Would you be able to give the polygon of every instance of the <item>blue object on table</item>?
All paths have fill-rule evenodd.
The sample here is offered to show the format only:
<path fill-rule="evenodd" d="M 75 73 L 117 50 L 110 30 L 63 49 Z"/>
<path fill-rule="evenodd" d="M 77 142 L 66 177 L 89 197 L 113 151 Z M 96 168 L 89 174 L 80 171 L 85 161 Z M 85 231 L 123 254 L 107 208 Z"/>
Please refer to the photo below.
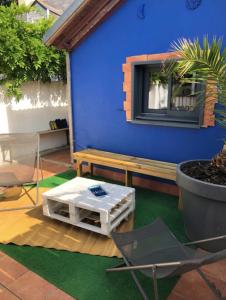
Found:
<path fill-rule="evenodd" d="M 93 194 L 97 197 L 103 196 L 107 195 L 107 192 L 99 185 L 96 185 L 89 187 L 89 189 L 92 193 Z"/>

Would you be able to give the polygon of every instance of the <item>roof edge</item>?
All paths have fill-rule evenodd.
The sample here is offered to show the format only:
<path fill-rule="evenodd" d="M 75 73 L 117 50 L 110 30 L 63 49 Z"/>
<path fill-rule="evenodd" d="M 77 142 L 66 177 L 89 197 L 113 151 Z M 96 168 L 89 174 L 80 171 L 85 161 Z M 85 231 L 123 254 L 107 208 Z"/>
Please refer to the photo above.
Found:
<path fill-rule="evenodd" d="M 41 0 L 36 0 L 39 4 L 47 9 L 48 9 L 52 12 L 58 15 L 59 16 L 63 14 L 63 10 L 59 9 L 56 8 L 46 3 Z"/>
<path fill-rule="evenodd" d="M 65 27 L 70 21 L 74 15 L 79 13 L 80 8 L 81 8 L 89 2 L 89 0 L 75 0 L 65 11 L 53 25 L 46 33 L 43 38 L 44 43 L 47 45 L 51 45 L 51 44 L 57 35 L 58 37 L 59 31 L 62 32 Z"/>
<path fill-rule="evenodd" d="M 89 35 L 108 17 L 113 13 L 113 11 L 127 0 L 75 0 L 68 8 L 63 14 L 53 25 L 47 32 L 44 36 L 43 41 L 48 45 L 52 45 L 60 49 L 64 49 L 70 51 L 78 45 L 83 40 Z"/>

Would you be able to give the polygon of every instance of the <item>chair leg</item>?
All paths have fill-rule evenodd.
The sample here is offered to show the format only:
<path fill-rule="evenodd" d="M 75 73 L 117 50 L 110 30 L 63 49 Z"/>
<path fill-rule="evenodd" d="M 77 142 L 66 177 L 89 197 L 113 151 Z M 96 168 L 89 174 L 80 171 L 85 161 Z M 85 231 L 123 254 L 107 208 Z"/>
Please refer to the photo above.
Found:
<path fill-rule="evenodd" d="M 32 205 L 22 206 L 21 207 L 7 208 L 0 209 L 0 212 L 8 211 L 12 211 L 19 210 L 35 208 L 38 204 L 38 200 L 39 194 L 38 196 L 39 190 L 39 186 L 37 181 L 36 186 L 36 196 L 35 200 L 33 199 L 32 198 L 29 193 L 34 187 L 34 186 L 29 188 L 28 190 L 22 186 L 23 191 L 21 195 L 19 196 L 17 200 L 18 200 L 25 195 L 29 198 L 32 203 Z"/>
<path fill-rule="evenodd" d="M 37 182 L 36 185 L 36 197 L 35 206 L 38 206 L 39 200 L 39 182 Z"/>
<path fill-rule="evenodd" d="M 134 271 L 130 271 L 130 273 L 133 279 L 144 300 L 149 300 L 149 299 L 141 285 Z M 126 259 L 124 258 L 125 263 L 122 263 L 111 268 L 107 269 L 106 268 L 106 272 L 111 272 L 111 269 L 117 269 L 117 267 L 120 267 L 126 265 L 126 266 L 130 266 Z M 122 270 L 116 270 L 114 271 L 119 271 L 119 272 Z"/>
<path fill-rule="evenodd" d="M 197 271 L 202 278 L 205 282 L 206 284 L 209 288 L 215 295 L 218 298 L 216 299 L 222 300 L 226 300 L 226 299 L 221 293 L 219 289 L 217 289 L 214 283 L 210 282 L 210 280 L 208 280 L 208 279 L 200 269 L 197 269 Z"/>
<path fill-rule="evenodd" d="M 20 197 L 23 197 L 21 196 L 25 195 L 30 199 L 33 204 L 34 207 L 35 205 L 36 200 L 34 201 L 30 195 L 29 193 L 31 189 L 32 191 L 33 187 L 32 187 L 27 190 L 27 189 L 23 187 L 21 188 L 25 191 L 24 192 Z"/>
<path fill-rule="evenodd" d="M 44 177 L 43 176 L 43 168 L 42 159 L 40 156 L 39 160 L 39 164 L 40 168 L 39 168 L 41 175 L 41 179 L 43 182 Z"/>
<path fill-rule="evenodd" d="M 130 271 L 131 275 L 133 278 L 137 287 L 139 290 L 144 300 L 149 300 L 149 299 L 145 292 L 136 276 L 134 271 Z"/>
<path fill-rule="evenodd" d="M 154 268 L 152 269 L 153 275 L 153 280 L 154 292 L 155 300 L 158 300 L 159 299 L 158 292 L 157 280 L 156 275 L 156 268 Z"/>
<path fill-rule="evenodd" d="M 105 270 L 106 272 L 110 272 L 112 268 L 116 268 L 125 266 L 127 265 L 123 262 L 121 263 L 120 263 L 116 265 L 114 265 L 114 266 L 110 268 Z"/>

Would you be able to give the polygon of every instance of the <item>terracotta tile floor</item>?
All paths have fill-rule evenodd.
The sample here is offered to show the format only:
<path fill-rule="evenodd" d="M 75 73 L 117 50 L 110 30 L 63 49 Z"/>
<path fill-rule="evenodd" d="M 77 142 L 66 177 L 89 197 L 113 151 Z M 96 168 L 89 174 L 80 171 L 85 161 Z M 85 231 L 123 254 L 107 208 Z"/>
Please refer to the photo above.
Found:
<path fill-rule="evenodd" d="M 71 167 L 72 167 L 70 159 L 70 153 L 69 149 L 62 149 L 64 150 L 57 151 L 49 154 L 43 155 L 41 155 L 41 162 L 40 167 L 42 170 L 42 174 L 40 173 L 40 179 L 42 175 L 43 177 L 43 178 L 50 177 L 48 176 L 52 176 L 55 174 L 64 172 L 68 170 L 70 166 Z"/>
<path fill-rule="evenodd" d="M 209 300 L 213 300 L 226 299 L 226 260 L 210 265 L 201 268 L 204 273 L 211 283 L 214 283 L 215 286 L 220 293 L 222 297 L 217 297 L 206 284 L 197 271 L 188 272 L 181 277 L 177 283 L 175 287 L 168 298 L 168 300 L 203 300 L 201 299 Z"/>
<path fill-rule="evenodd" d="M 73 298 L 57 288 L 36 274 L 30 271 L 25 267 L 14 260 L 5 254 L 0 251 L 0 300 L 14 300 L 18 299 L 23 300 L 73 300 Z"/>

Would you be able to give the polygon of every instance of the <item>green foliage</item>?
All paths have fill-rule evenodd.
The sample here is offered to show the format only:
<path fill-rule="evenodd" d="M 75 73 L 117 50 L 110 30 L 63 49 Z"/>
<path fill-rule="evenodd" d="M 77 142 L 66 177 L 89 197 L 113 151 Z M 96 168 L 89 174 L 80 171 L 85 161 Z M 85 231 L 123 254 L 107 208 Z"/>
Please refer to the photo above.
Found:
<path fill-rule="evenodd" d="M 0 5 L 5 5 L 7 6 L 12 5 L 10 4 L 16 1 L 12 0 L 0 0 Z"/>
<path fill-rule="evenodd" d="M 175 74 L 175 76 L 179 77 L 182 83 L 196 83 L 207 84 L 211 83 L 215 88 L 210 89 L 206 89 L 207 96 L 211 96 L 211 93 L 218 97 L 218 102 L 222 105 L 220 110 L 216 111 L 218 117 L 217 119 L 220 124 L 224 126 L 226 125 L 226 110 L 225 112 L 226 104 L 226 48 L 223 49 L 222 44 L 222 39 L 213 38 L 211 42 L 209 42 L 208 37 L 204 37 L 201 45 L 198 38 L 193 40 L 186 39 L 181 39 L 174 43 L 172 45 L 173 50 L 179 52 L 180 60 L 172 62 L 169 66 L 167 71 Z M 189 74 L 191 76 L 184 76 Z M 202 97 L 203 100 L 206 97 Z"/>
<path fill-rule="evenodd" d="M 33 23 L 26 22 L 26 13 L 30 12 L 31 8 L 24 6 L 17 6 L 15 3 L 10 6 L 0 6 L 0 75 L 0 83 L 5 85 L 8 96 L 15 96 L 18 101 L 21 96 L 21 92 L 20 88 L 23 83 L 27 81 L 34 81 L 38 80 L 44 82 L 52 81 L 50 79 L 66 80 L 65 53 L 53 47 L 49 47 L 44 44 L 42 40 L 44 33 L 50 28 L 54 21 L 52 18 L 48 19 L 43 18 Z"/>

